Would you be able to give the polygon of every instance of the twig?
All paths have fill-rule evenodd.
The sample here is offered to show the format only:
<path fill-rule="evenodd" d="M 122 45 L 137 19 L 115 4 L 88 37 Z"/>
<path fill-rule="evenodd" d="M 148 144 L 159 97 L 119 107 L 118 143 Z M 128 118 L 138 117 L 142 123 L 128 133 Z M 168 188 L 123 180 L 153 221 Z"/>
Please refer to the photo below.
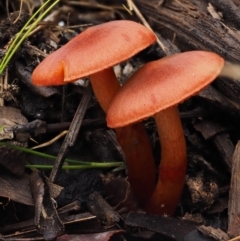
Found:
<path fill-rule="evenodd" d="M 92 90 L 91 92 L 90 86 L 88 86 L 85 93 L 82 98 L 79 105 L 72 122 L 70 126 L 69 130 L 65 138 L 61 147 L 53 168 L 48 181 L 54 183 L 60 170 L 63 163 L 65 157 L 70 147 L 74 145 L 76 139 L 80 129 L 82 121 L 92 95 Z"/>
<path fill-rule="evenodd" d="M 6 70 L 5 75 L 0 76 L 0 94 L 2 94 L 6 91 L 8 90 L 8 68 L 6 68 Z M 0 106 L 4 106 L 4 96 L 2 97 L 0 97 Z"/>
<path fill-rule="evenodd" d="M 129 10 L 133 9 L 133 10 L 144 25 L 145 26 L 149 29 L 154 32 L 153 30 L 144 17 L 137 7 L 133 1 L 134 0 L 128 0 L 127 3 L 129 7 Z M 168 49 L 167 48 L 164 44 L 158 37 L 159 36 L 156 36 L 157 40 L 157 42 L 160 47 L 164 52 L 167 56 Z"/>
<path fill-rule="evenodd" d="M 66 135 L 68 132 L 66 129 L 65 131 L 63 131 L 52 139 L 51 140 L 36 146 L 35 146 L 32 148 L 30 148 L 34 150 L 37 149 L 42 148 L 48 146 L 52 144 L 62 137 Z"/>
<path fill-rule="evenodd" d="M 13 22 L 14 25 L 19 19 L 21 15 L 23 6 L 23 0 L 20 1 L 20 6 L 19 13 L 17 17 Z"/>

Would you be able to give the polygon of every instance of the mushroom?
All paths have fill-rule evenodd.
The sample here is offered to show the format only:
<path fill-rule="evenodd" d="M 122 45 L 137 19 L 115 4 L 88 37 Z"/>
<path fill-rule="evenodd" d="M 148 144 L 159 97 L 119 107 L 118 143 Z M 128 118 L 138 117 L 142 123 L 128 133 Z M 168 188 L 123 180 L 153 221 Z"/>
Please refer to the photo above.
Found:
<path fill-rule="evenodd" d="M 65 45 L 47 57 L 37 66 L 32 75 L 32 80 L 34 84 L 41 86 L 60 85 L 75 81 L 79 78 L 89 76 L 93 90 L 102 109 L 106 112 L 113 97 L 120 87 L 119 83 L 113 71 L 112 66 L 128 59 L 151 44 L 157 39 L 154 33 L 142 25 L 132 21 L 123 20 L 119 20 L 102 24 L 89 28 L 74 38 Z M 150 142 L 142 122 L 135 125 L 118 129 L 116 132 L 118 140 L 124 152 L 129 172 L 129 179 L 133 191 L 138 199 L 142 204 L 146 202 L 146 197 L 153 192 L 156 182 L 156 172 Z M 131 175 L 136 170 L 138 174 Z"/>
<path fill-rule="evenodd" d="M 159 175 L 157 184 L 153 193 L 146 205 L 145 210 L 151 213 L 172 215 L 175 210 L 180 198 L 183 189 L 187 164 L 185 139 L 177 107 L 178 104 L 198 92 L 212 82 L 218 76 L 224 64 L 224 60 L 221 57 L 214 53 L 202 51 L 192 51 L 178 54 L 177 54 L 148 63 L 142 67 L 127 81 L 114 97 L 109 108 L 107 115 L 107 125 L 112 128 L 116 128 L 128 125 L 144 119 L 150 116 L 154 116 L 161 144 L 161 159 L 159 167 Z"/>

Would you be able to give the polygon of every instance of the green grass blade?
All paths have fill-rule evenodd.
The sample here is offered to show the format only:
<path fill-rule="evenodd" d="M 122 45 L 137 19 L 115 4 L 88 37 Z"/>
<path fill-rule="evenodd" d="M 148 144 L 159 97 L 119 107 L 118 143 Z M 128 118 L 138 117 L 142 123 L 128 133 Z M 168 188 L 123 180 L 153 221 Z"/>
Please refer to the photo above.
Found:
<path fill-rule="evenodd" d="M 109 166 L 110 168 L 113 164 L 114 166 L 115 167 L 120 166 L 124 163 L 120 162 L 106 162 L 102 163 L 98 162 L 90 162 L 74 160 L 66 158 L 66 159 L 64 160 L 70 164 L 80 165 L 79 164 L 95 167 L 99 168 L 103 167 L 105 168 Z M 55 156 L 40 152 L 27 148 L 22 147 L 10 144 L 11 143 L 1 142 L 0 141 L 0 146 L 5 146 L 11 148 L 27 153 L 45 158 L 49 159 L 56 160 L 57 157 Z"/>
<path fill-rule="evenodd" d="M 113 162 L 114 163 L 109 163 L 109 164 L 104 166 L 102 165 L 97 166 L 85 165 L 64 165 L 63 164 L 62 169 L 68 170 L 66 169 L 71 170 L 80 170 L 89 169 L 100 168 L 104 168 L 119 167 L 120 165 Z M 55 166 L 51 165 L 40 165 L 32 164 L 29 164 L 25 165 L 25 167 L 30 168 L 42 169 L 46 169 L 48 170 L 53 168 Z M 99 164 L 101 164 L 100 162 Z"/>
<path fill-rule="evenodd" d="M 57 0 L 44 11 L 34 22 L 25 33 L 23 33 L 26 28 L 27 27 L 28 27 L 30 23 L 37 15 L 51 0 L 49 0 L 41 6 L 33 15 L 27 22 L 17 35 L 11 44 L 2 61 L 1 60 L 0 69 L 0 74 L 2 74 L 6 67 L 9 62 L 14 54 L 20 46 L 25 39 L 26 39 L 28 35 L 37 25 L 46 15 L 60 0 Z"/>

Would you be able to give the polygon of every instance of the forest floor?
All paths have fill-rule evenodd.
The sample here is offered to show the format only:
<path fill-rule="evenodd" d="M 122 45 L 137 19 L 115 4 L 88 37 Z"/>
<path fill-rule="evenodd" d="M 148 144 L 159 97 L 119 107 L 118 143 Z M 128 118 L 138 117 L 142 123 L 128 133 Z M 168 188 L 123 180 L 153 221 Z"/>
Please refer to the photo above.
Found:
<path fill-rule="evenodd" d="M 218 77 L 212 84 L 178 105 L 187 147 L 187 173 L 181 199 L 173 215 L 157 215 L 148 213 L 135 195 L 128 178 L 128 167 L 125 163 L 124 152 L 119 144 L 114 130 L 107 127 L 106 116 L 92 90 L 88 78 L 82 78 L 66 85 L 40 87 L 33 84 L 31 78 L 33 70 L 50 54 L 66 44 L 75 36 L 96 25 L 116 20 L 129 20 L 137 22 L 152 30 L 158 38 L 156 42 L 144 50 L 113 67 L 119 82 L 123 85 L 132 74 L 145 64 L 177 53 L 195 50 L 202 50 L 216 53 L 228 62 L 237 63 L 240 58 L 240 3 L 236 0 L 170 0 L 164 1 L 146 0 L 82 0 L 76 1 L 60 0 L 27 36 L 12 57 L 0 76 L 0 215 L 0 240 L 55 240 L 59 241 L 88 240 L 174 240 L 181 241 L 194 240 L 198 241 L 217 240 L 240 240 L 239 203 L 240 194 L 239 179 L 240 147 L 238 143 L 240 136 L 240 83 L 238 79 Z M 31 17 L 43 4 L 41 0 L 31 1 L 0 1 L 0 56 L 1 62 L 17 34 Z M 156 166 L 156 176 L 161 154 L 160 143 L 154 119 L 150 118 L 143 121 L 149 137 Z M 99 40 L 97 36 L 88 44 L 96 44 Z M 114 47 L 119 39 L 107 44 Z M 99 53 L 94 52 L 88 61 Z M 103 55 L 104 49 L 98 50 Z M 62 163 L 66 170 L 61 170 Z M 55 1 L 51 0 L 48 6 Z"/>

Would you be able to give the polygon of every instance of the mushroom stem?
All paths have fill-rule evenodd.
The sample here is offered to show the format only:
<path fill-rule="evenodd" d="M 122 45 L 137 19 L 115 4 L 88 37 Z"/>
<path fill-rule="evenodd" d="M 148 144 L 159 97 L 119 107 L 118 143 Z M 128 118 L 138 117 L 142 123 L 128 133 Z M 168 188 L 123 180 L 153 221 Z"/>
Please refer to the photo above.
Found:
<path fill-rule="evenodd" d="M 120 88 L 120 85 L 117 79 L 113 70 L 113 68 L 108 68 L 106 69 L 90 75 L 89 77 L 95 95 L 100 105 L 104 111 L 106 113 L 113 98 L 116 93 Z"/>
<path fill-rule="evenodd" d="M 115 129 L 118 141 L 124 152 L 128 170 L 128 178 L 131 185 L 131 188 L 137 199 L 142 206 L 144 206 L 151 196 L 155 188 L 156 184 L 156 168 L 149 139 L 144 126 L 142 122 L 141 122 L 119 128 Z"/>
<path fill-rule="evenodd" d="M 153 156 L 149 138 L 144 127 L 143 123 L 137 123 L 128 126 L 116 129 L 116 133 L 118 141 L 122 148 L 125 155 L 125 158 L 127 163 L 129 180 L 133 192 L 141 205 L 145 205 L 147 201 L 151 195 L 156 185 L 156 169 Z M 97 98 L 100 105 L 106 113 L 112 100 L 117 91 L 121 88 L 119 83 L 114 73 L 112 68 L 109 68 L 89 76 L 95 95 Z"/>
<path fill-rule="evenodd" d="M 183 131 L 181 122 L 178 111 L 177 106 L 173 106 L 157 113 L 155 116 L 155 119 L 160 140 L 161 146 L 161 161 L 159 167 L 159 175 L 158 182 L 152 196 L 148 202 L 146 206 L 146 211 L 157 214 L 164 215 L 162 214 L 172 215 L 174 212 L 180 199 L 182 191 L 184 185 L 186 169 L 187 165 L 186 145 Z"/>

